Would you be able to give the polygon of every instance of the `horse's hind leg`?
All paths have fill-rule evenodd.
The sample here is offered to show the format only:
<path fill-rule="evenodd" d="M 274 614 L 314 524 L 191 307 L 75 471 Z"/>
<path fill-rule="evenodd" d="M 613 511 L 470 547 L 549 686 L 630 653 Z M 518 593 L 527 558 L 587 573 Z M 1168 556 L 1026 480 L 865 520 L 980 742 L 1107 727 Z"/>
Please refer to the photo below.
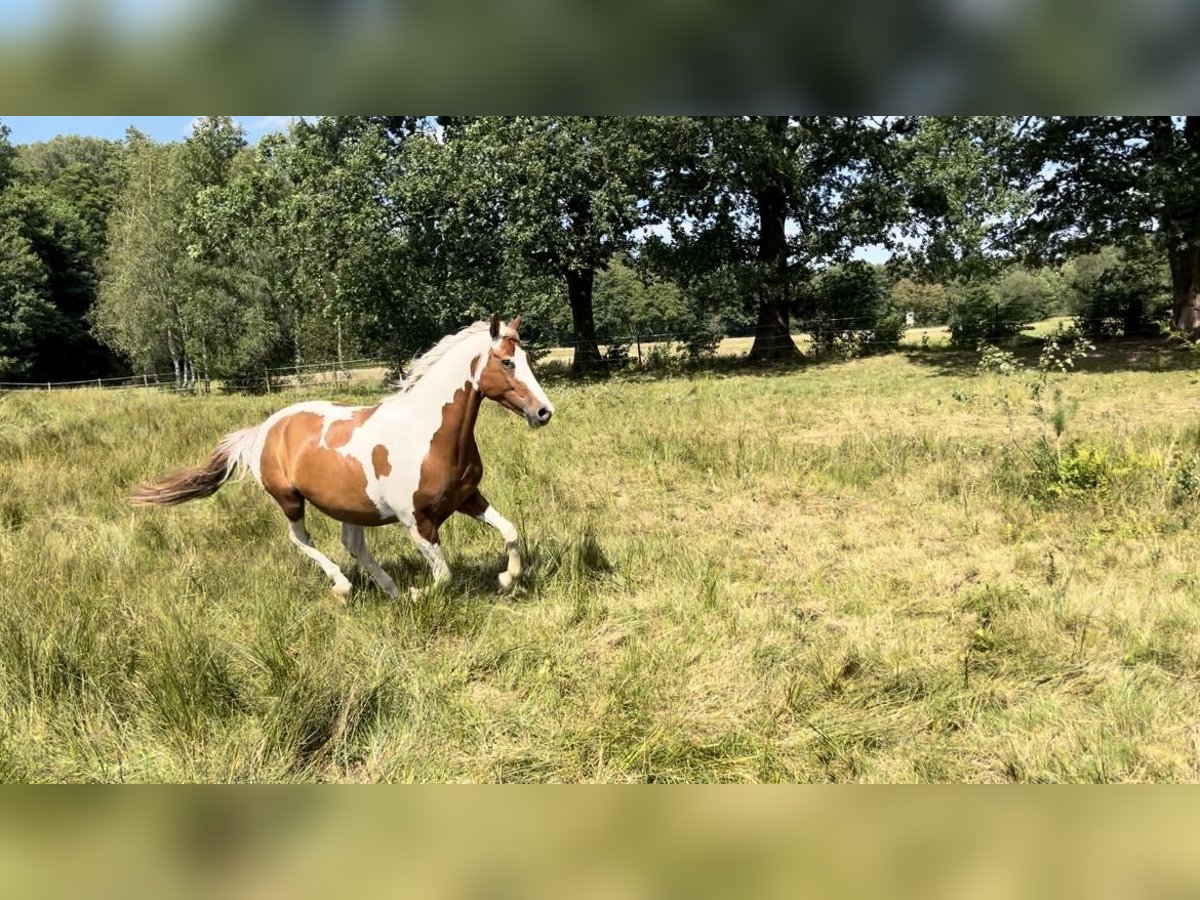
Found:
<path fill-rule="evenodd" d="M 333 582 L 333 592 L 344 601 L 351 591 L 351 584 L 336 564 L 315 548 L 308 534 L 302 519 L 289 521 L 289 537 L 302 553 L 315 561 Z"/>
<path fill-rule="evenodd" d="M 397 597 L 399 592 L 395 583 L 369 551 L 366 545 L 364 527 L 343 522 L 341 532 L 342 542 L 346 549 L 380 587 L 388 594 L 393 597 Z"/>
<path fill-rule="evenodd" d="M 277 463 L 264 461 L 261 474 L 261 479 L 264 489 L 278 504 L 289 522 L 289 537 L 302 553 L 315 561 L 333 582 L 333 592 L 344 601 L 351 591 L 351 584 L 340 569 L 327 557 L 315 548 L 304 524 L 305 502 L 303 495 L 286 479 Z"/>

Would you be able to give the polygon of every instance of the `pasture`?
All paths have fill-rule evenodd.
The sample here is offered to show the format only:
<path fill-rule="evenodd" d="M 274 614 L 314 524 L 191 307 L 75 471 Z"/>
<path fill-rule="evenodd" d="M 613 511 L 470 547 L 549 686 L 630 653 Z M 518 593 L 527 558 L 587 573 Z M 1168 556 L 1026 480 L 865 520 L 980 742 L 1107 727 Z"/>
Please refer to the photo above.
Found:
<path fill-rule="evenodd" d="M 5 781 L 1194 781 L 1200 779 L 1200 539 L 1200 408 L 1189 354 L 1105 347 L 1078 372 L 1051 379 L 1072 414 L 1052 469 L 1021 377 L 978 372 L 973 355 L 931 349 L 771 372 L 716 371 L 590 383 L 542 382 L 559 411 L 539 433 L 490 404 L 477 428 L 486 471 L 482 490 L 522 530 L 529 578 L 511 601 L 493 593 L 504 549 L 493 531 L 465 518 L 442 531 L 452 582 L 413 601 L 391 601 L 358 572 L 349 606 L 338 604 L 320 572 L 288 543 L 279 509 L 252 483 L 227 485 L 215 498 L 174 509 L 131 510 L 125 499 L 133 483 L 203 459 L 221 434 L 255 422 L 300 395 L 179 397 L 147 392 L 11 394 L 0 399 L 0 775 Z M 401 527 L 372 531 L 373 552 L 402 586 L 427 583 L 427 568 Z M 362 381 L 303 395 L 371 403 L 382 391 Z M 333 522 L 310 515 L 316 544 L 348 569 Z"/>

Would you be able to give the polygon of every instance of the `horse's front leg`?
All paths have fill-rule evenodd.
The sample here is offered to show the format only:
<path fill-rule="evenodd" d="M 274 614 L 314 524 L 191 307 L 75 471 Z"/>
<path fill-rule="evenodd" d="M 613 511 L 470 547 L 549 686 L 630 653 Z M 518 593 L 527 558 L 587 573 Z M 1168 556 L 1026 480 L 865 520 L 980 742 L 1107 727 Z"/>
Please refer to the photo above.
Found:
<path fill-rule="evenodd" d="M 441 550 L 437 526 L 427 519 L 418 518 L 417 522 L 409 530 L 410 536 L 430 566 L 435 587 L 442 584 L 448 580 L 450 576 L 449 569 Z M 416 588 L 409 589 L 414 598 L 419 594 Z"/>
<path fill-rule="evenodd" d="M 507 568 L 499 574 L 498 579 L 501 593 L 509 591 L 520 577 L 522 570 L 522 563 L 518 547 L 518 533 L 514 525 L 497 511 L 477 490 L 460 507 L 458 511 L 474 518 L 496 529 L 505 541 L 508 560 Z"/>

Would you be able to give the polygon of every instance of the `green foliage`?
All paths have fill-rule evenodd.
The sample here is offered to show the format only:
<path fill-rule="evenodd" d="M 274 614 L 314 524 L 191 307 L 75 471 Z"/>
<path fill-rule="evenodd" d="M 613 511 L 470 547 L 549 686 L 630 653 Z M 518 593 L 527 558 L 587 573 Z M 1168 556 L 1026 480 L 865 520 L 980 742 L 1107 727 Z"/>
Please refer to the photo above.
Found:
<path fill-rule="evenodd" d="M 726 304 L 739 307 L 744 320 L 758 323 L 752 357 L 787 357 L 796 353 L 786 328 L 790 314 L 804 320 L 823 317 L 823 311 L 803 305 L 815 296 L 803 289 L 812 272 L 832 262 L 845 262 L 860 245 L 881 241 L 903 212 L 904 196 L 895 172 L 901 123 L 880 123 L 864 117 L 731 116 L 679 121 L 668 135 L 664 185 L 651 203 L 669 225 L 670 241 L 651 238 L 651 257 L 668 267 L 672 277 L 697 301 L 699 315 L 722 311 Z"/>
<path fill-rule="evenodd" d="M 5 171 L 0 177 L 0 242 L 4 243 L 0 277 L 0 359 L 0 377 L 56 380 L 76 378 L 108 372 L 113 362 L 90 335 L 84 318 L 95 300 L 98 261 L 104 250 L 104 220 L 119 167 L 111 142 L 54 140 L 54 164 L 34 165 L 41 158 L 27 148 L 13 149 L 0 131 L 0 163 Z"/>
<path fill-rule="evenodd" d="M 919 325 L 942 325 L 949 319 L 951 308 L 951 293 L 943 283 L 922 281 L 908 277 L 900 277 L 891 287 L 891 302 L 894 309 L 902 313 L 913 312 L 915 323 Z"/>
<path fill-rule="evenodd" d="M 1065 377 L 1094 347 L 1080 332 L 1060 326 L 1043 342 L 1035 368 L 1027 368 L 1017 360 L 1014 354 L 981 342 L 979 368 L 1005 376 L 1022 375 L 1029 404 L 1029 410 L 1041 427 L 1040 437 L 1028 455 L 1030 466 L 1027 482 L 1028 492 L 1039 499 L 1048 500 L 1105 489 L 1113 479 L 1131 471 L 1134 463 L 1105 449 L 1091 447 L 1072 441 L 1064 443 L 1063 439 L 1071 420 L 1078 411 L 1078 401 L 1066 395 L 1061 388 Z M 1011 417 L 1012 406 L 1006 397 L 1001 404 Z"/>
<path fill-rule="evenodd" d="M 992 277 L 1006 262 L 1004 228 L 1027 212 L 1028 202 L 1019 182 L 1010 177 L 1010 168 L 1019 156 L 1018 123 L 1013 116 L 923 116 L 908 124 L 898 151 L 902 163 L 900 180 L 908 194 L 909 214 L 899 222 L 891 246 L 903 268 L 915 269 L 934 279 L 976 281 Z"/>
<path fill-rule="evenodd" d="M 953 299 L 948 323 L 952 345 L 971 348 L 981 341 L 997 341 L 1019 333 L 1024 327 L 1042 316 L 1051 296 L 1049 287 L 1036 276 L 1020 270 L 1013 270 L 997 281 L 959 282 L 952 286 Z"/>
<path fill-rule="evenodd" d="M 54 309 L 45 298 L 48 277 L 45 268 L 15 221 L 0 219 L 0 379 L 13 379 L 27 375 L 32 367 L 39 335 L 46 321 L 54 316 Z"/>
<path fill-rule="evenodd" d="M 1016 228 L 1017 241 L 1027 253 L 1043 259 L 1068 252 L 1077 253 L 1113 245 L 1138 253 L 1151 246 L 1170 270 L 1173 303 L 1170 315 L 1170 326 L 1194 332 L 1197 286 L 1200 278 L 1200 116 L 1067 116 L 1029 118 L 1020 163 L 1016 168 L 1034 196 L 1034 213 Z M 1145 293 L 1140 275 L 1124 286 L 1114 286 L 1108 298 L 1095 297 L 1102 327 L 1113 302 L 1120 308 L 1124 331 L 1138 331 L 1147 319 L 1153 296 Z"/>
<path fill-rule="evenodd" d="M 678 287 L 666 279 L 651 273 L 643 274 L 631 266 L 626 259 L 616 258 L 597 273 L 594 291 L 594 309 L 597 337 L 606 341 L 614 337 L 626 338 L 638 334 L 648 335 L 681 333 L 691 326 L 691 310 Z"/>
<path fill-rule="evenodd" d="M 904 333 L 904 316 L 891 307 L 887 278 L 882 269 L 859 260 L 827 268 L 815 278 L 801 304 L 806 311 L 802 324 L 811 335 L 815 353 L 819 356 L 836 355 L 848 358 L 869 351 L 881 352 L 895 349 Z"/>
<path fill-rule="evenodd" d="M 1175 460 L 1170 475 L 1173 502 L 1177 505 L 1193 502 L 1200 497 L 1200 455 L 1192 453 Z"/>
<path fill-rule="evenodd" d="M 1162 259 L 1154 255 L 1143 245 L 1126 248 L 1106 247 L 1096 253 L 1076 256 L 1062 266 L 1062 275 L 1066 288 L 1068 310 L 1076 317 L 1080 329 L 1092 335 L 1106 337 L 1155 333 L 1157 323 L 1169 319 L 1171 309 L 1170 278 Z"/>
<path fill-rule="evenodd" d="M 1060 449 L 1040 441 L 1031 453 L 1031 470 L 1029 478 L 1029 488 L 1032 495 L 1042 500 L 1055 500 L 1071 496 L 1104 491 L 1115 480 L 1130 470 L 1119 457 L 1113 455 L 1108 449 L 1071 442 Z"/>

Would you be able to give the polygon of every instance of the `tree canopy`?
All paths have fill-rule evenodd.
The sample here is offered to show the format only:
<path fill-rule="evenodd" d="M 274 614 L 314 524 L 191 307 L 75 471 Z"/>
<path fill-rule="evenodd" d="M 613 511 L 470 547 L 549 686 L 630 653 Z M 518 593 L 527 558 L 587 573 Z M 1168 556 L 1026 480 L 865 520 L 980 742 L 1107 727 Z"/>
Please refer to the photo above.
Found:
<path fill-rule="evenodd" d="M 489 313 L 525 314 L 531 340 L 572 346 L 576 372 L 604 369 L 603 346 L 640 333 L 669 331 L 701 352 L 723 334 L 751 334 L 754 360 L 798 358 L 794 331 L 813 334 L 816 349 L 887 346 L 906 311 L 925 322 L 950 323 L 960 336 L 1008 330 L 1047 310 L 1074 309 L 1084 324 L 1125 333 L 1146 332 L 1169 292 L 1171 325 L 1188 332 L 1200 331 L 1200 120 L 1195 117 L 836 117 L 334 116 L 302 119 L 251 146 L 232 117 L 207 116 L 180 142 L 159 143 L 133 130 L 121 142 L 71 136 L 15 147 L 0 123 L 0 379 L 44 380 L 92 377 L 118 371 L 169 372 L 183 387 L 251 376 L 267 368 L 365 353 L 402 363 L 448 331 Z"/>

